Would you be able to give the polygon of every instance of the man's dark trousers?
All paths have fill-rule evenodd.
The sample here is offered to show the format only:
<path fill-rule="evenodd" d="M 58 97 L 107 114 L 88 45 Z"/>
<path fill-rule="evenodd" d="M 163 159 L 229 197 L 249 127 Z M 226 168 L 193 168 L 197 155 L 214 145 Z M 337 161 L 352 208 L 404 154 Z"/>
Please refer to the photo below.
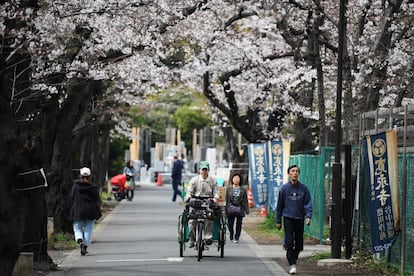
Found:
<path fill-rule="evenodd" d="M 296 264 L 299 254 L 299 252 L 303 250 L 303 245 L 304 223 L 304 219 L 295 219 L 284 217 L 284 231 L 285 233 L 284 246 L 287 251 L 287 258 L 290 266 Z"/>
<path fill-rule="evenodd" d="M 178 195 L 181 197 L 182 194 L 179 188 L 179 185 L 181 185 L 181 179 L 177 179 L 173 178 L 172 181 L 173 192 L 173 196 L 172 201 L 176 201 L 177 194 Z"/>

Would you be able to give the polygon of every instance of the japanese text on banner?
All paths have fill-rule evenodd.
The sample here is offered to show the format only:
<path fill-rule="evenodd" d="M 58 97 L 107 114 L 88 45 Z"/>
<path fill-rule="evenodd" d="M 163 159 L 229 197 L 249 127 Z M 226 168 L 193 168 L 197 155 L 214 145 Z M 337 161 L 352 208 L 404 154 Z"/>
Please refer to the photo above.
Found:
<path fill-rule="evenodd" d="M 249 160 L 249 164 L 250 178 L 253 194 L 254 203 L 257 205 L 265 205 L 267 202 L 267 194 L 268 196 L 267 183 L 268 167 L 266 157 L 265 144 L 250 144 L 248 148 Z"/>
<path fill-rule="evenodd" d="M 369 210 L 371 226 L 372 245 L 374 252 L 380 252 L 390 247 L 396 239 L 396 232 L 399 228 L 399 207 L 398 196 L 397 139 L 395 131 L 388 131 L 372 136 L 368 136 L 364 139 L 364 143 L 366 151 L 366 181 L 368 185 L 369 195 Z"/>

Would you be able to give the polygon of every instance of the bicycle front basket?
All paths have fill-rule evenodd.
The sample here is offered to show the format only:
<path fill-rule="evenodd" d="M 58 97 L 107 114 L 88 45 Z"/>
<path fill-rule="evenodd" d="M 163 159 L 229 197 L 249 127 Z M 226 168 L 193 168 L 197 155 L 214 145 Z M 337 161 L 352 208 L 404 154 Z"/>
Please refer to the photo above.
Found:
<path fill-rule="evenodd" d="M 191 198 L 190 201 L 190 207 L 194 208 L 195 209 L 201 209 L 202 207 L 202 205 L 203 201 L 199 199 L 193 198 Z"/>

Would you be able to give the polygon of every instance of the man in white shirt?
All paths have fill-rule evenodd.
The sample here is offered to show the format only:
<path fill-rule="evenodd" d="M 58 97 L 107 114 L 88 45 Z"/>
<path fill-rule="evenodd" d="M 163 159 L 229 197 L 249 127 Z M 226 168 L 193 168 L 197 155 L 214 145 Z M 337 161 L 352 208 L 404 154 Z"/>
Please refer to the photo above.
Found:
<path fill-rule="evenodd" d="M 217 182 L 213 177 L 209 176 L 209 163 L 206 161 L 201 161 L 199 165 L 199 174 L 191 179 L 189 183 L 189 187 L 188 191 L 186 195 L 186 203 L 193 197 L 206 197 L 213 198 L 216 203 L 220 197 Z M 211 244 L 212 240 L 213 220 L 205 220 L 205 238 L 207 244 Z M 195 235 L 195 231 L 197 224 L 197 220 L 192 220 L 190 227 L 190 234 L 189 232 L 190 239 L 189 248 L 194 247 Z"/>

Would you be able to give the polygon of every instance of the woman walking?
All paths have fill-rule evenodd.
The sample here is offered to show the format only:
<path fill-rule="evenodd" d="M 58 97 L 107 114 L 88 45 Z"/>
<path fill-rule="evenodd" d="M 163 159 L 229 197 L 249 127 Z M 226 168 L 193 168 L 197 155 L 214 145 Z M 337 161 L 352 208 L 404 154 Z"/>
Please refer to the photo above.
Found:
<path fill-rule="evenodd" d="M 136 171 L 133 165 L 133 164 L 132 160 L 128 160 L 123 170 L 123 174 L 125 174 L 127 179 L 127 181 L 129 184 L 129 190 L 126 190 L 126 193 L 128 193 L 128 195 L 127 197 L 130 202 L 133 199 L 134 195 L 135 183 L 135 179 Z"/>
<path fill-rule="evenodd" d="M 95 220 L 99 219 L 102 215 L 99 206 L 99 202 L 100 198 L 99 193 L 99 187 L 91 183 L 89 179 L 91 174 L 90 168 L 85 167 L 80 170 L 80 175 L 81 179 L 74 181 L 72 188 L 72 204 L 71 217 L 73 221 L 73 228 L 76 241 L 80 247 L 81 255 L 87 255 L 87 248 L 90 244 L 92 239 L 92 234 Z"/>
<path fill-rule="evenodd" d="M 247 192 L 245 188 L 241 187 L 242 183 L 242 178 L 239 173 L 235 173 L 231 178 L 231 185 L 228 186 L 226 193 L 226 207 L 227 213 L 228 227 L 230 235 L 230 240 L 235 242 L 235 244 L 239 242 L 242 226 L 243 217 L 249 213 L 248 200 L 247 196 Z M 236 228 L 234 233 L 234 223 L 236 220 Z"/>

